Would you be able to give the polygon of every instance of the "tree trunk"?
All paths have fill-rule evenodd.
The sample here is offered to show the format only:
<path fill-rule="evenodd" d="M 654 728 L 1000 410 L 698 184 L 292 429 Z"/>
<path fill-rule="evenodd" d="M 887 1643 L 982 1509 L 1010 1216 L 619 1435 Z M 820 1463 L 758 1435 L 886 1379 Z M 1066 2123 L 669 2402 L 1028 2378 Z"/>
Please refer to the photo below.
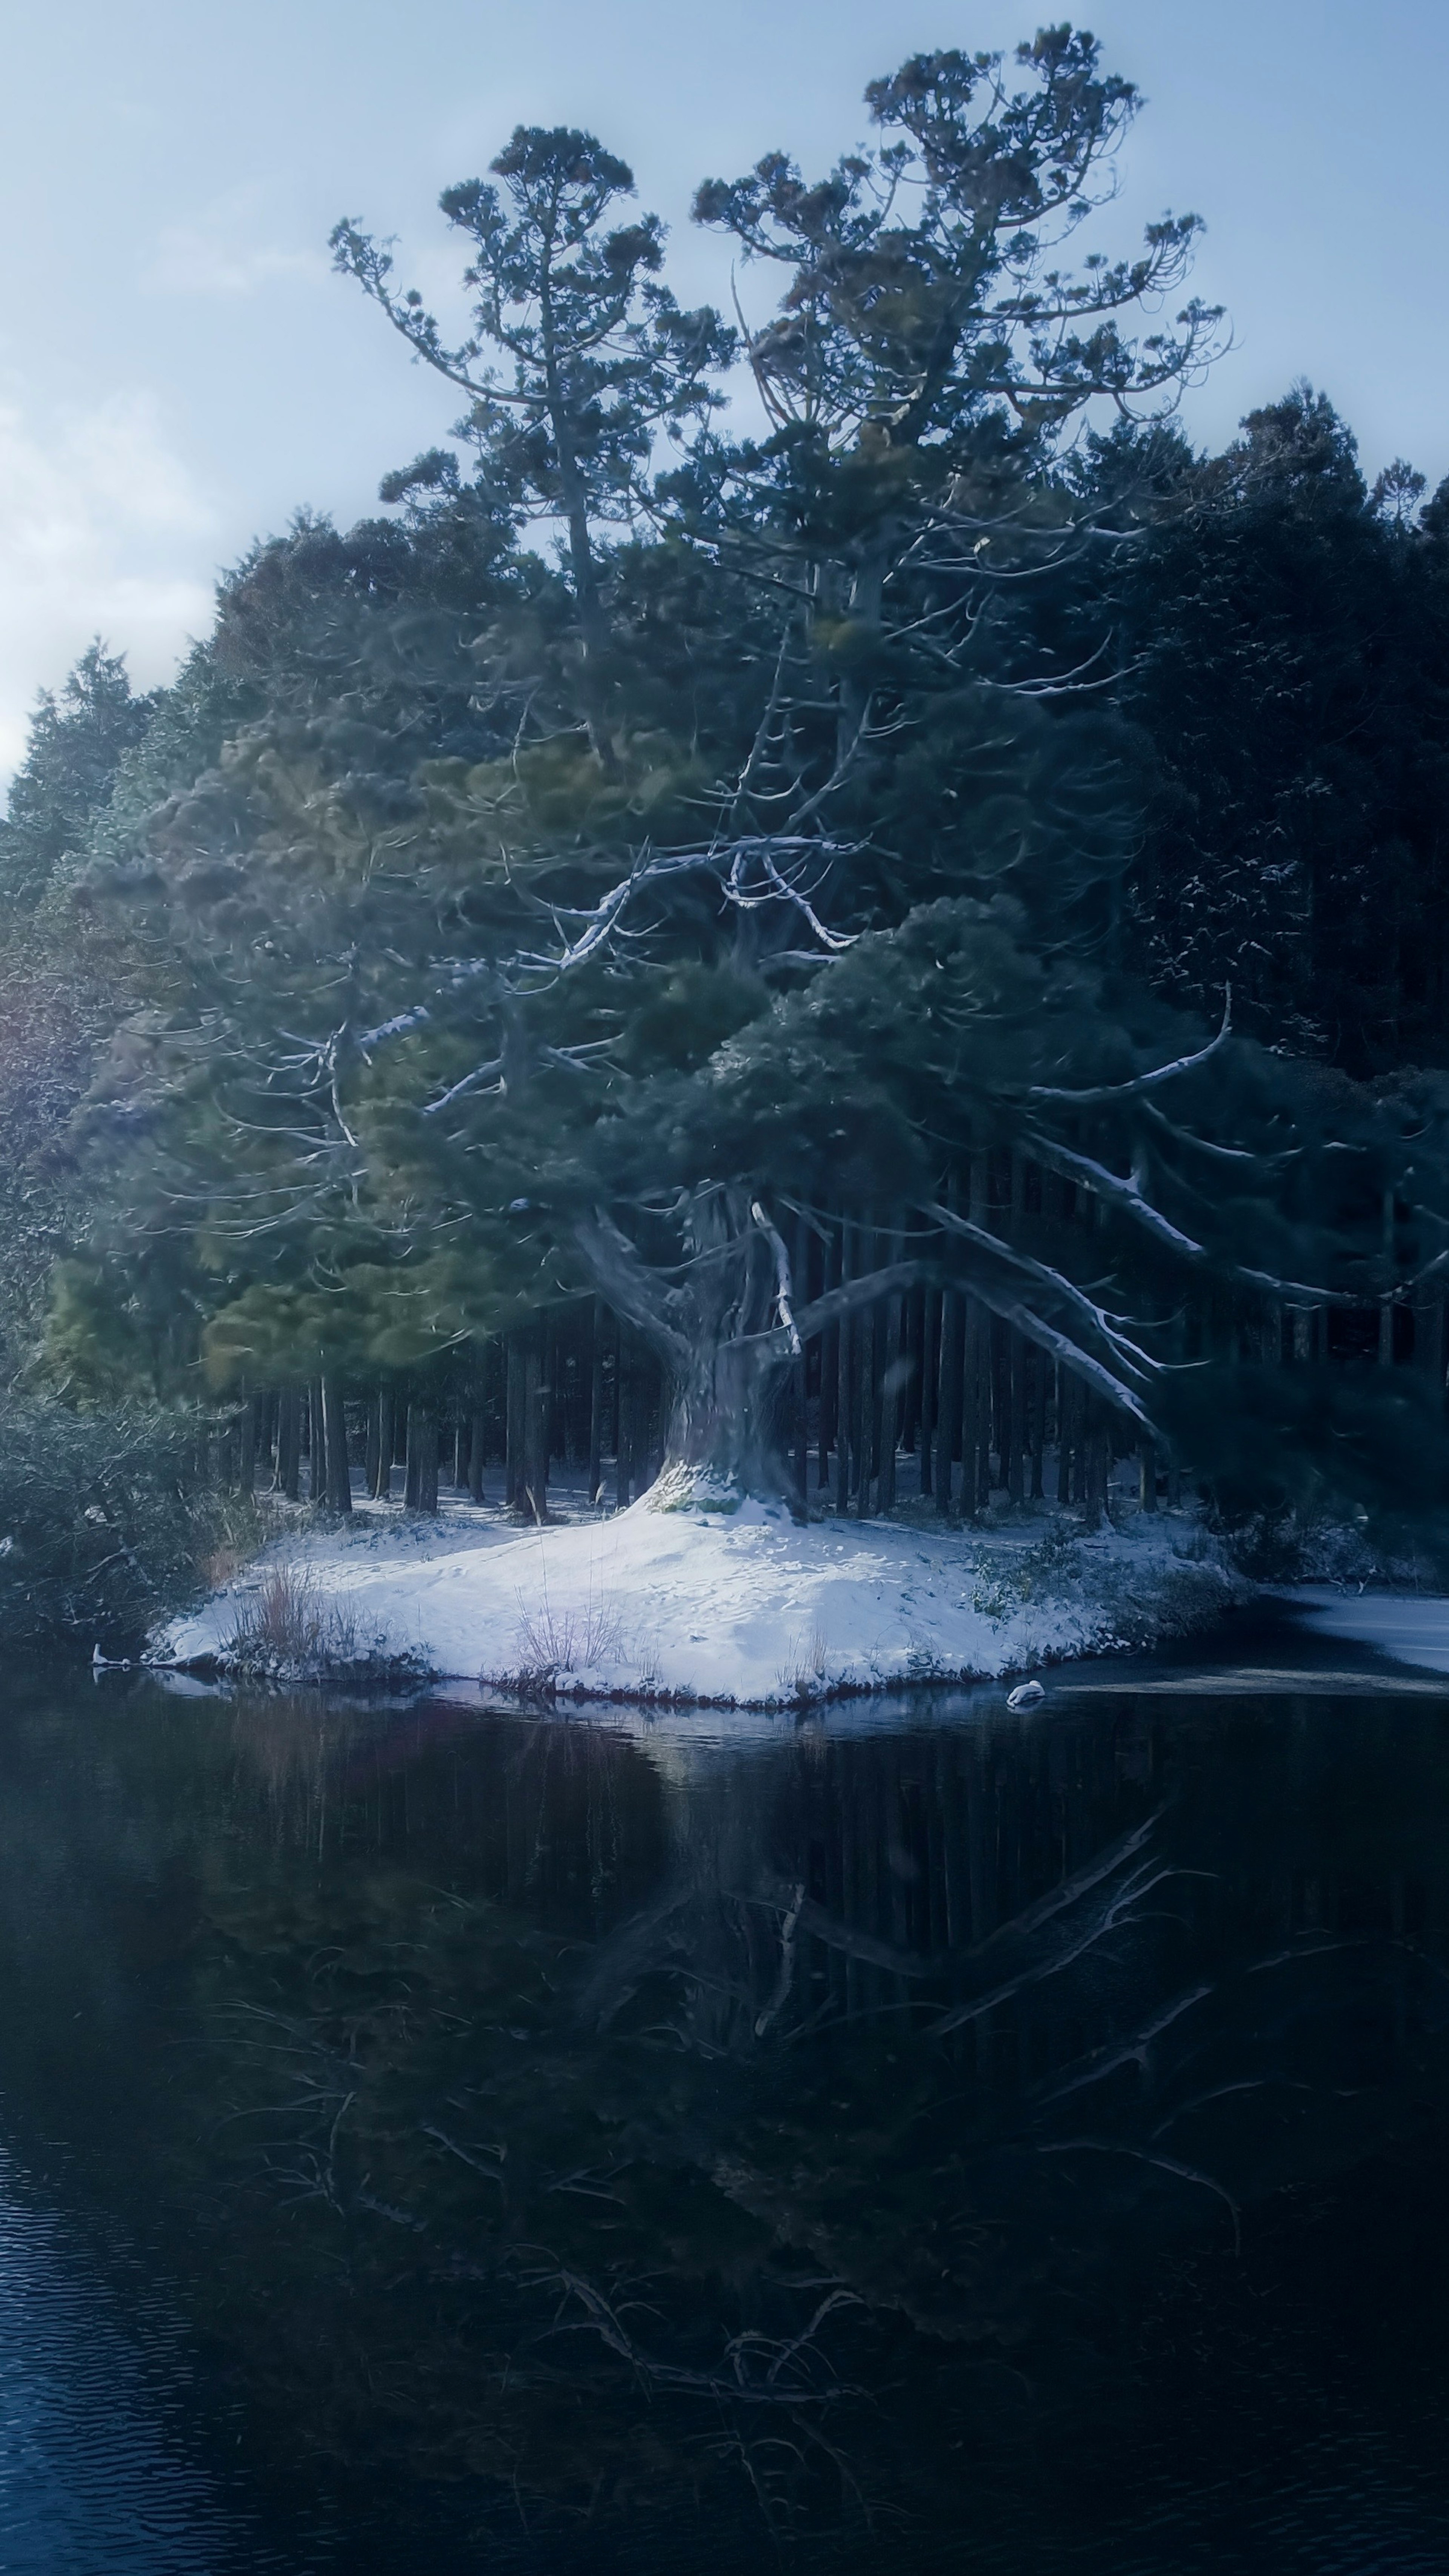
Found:
<path fill-rule="evenodd" d="M 607 1310 L 602 1299 L 596 1296 L 592 1303 L 589 1416 L 589 1442 L 587 1488 L 589 1505 L 596 1505 L 601 1498 L 603 1479 L 602 1467 L 605 1421 L 606 1389 L 604 1371 L 606 1321 Z"/>
<path fill-rule="evenodd" d="M 322 1389 L 320 1379 L 310 1383 L 308 1398 L 309 1464 L 309 1498 L 314 1505 L 323 1504 L 327 1493 L 326 1437 Z"/>
<path fill-rule="evenodd" d="M 419 1508 L 421 1451 L 415 1423 L 415 1408 L 410 1402 L 406 1411 L 404 1431 L 405 1445 L 403 1502 L 405 1510 L 415 1511 Z"/>
<path fill-rule="evenodd" d="M 1057 1475 L 1057 1498 L 1059 1505 L 1068 1506 L 1072 1499 L 1072 1453 L 1075 1427 L 1074 1416 L 1074 1398 L 1075 1382 L 1070 1372 L 1058 1363 L 1057 1424 L 1058 1460 Z"/>
<path fill-rule="evenodd" d="M 521 1508 L 524 1482 L 525 1408 L 523 1334 L 515 1330 L 506 1337 L 505 1426 L 505 1508 L 511 1512 Z"/>
<path fill-rule="evenodd" d="M 547 1368 L 547 1336 L 541 1323 L 530 1330 L 524 1357 L 524 1454 L 522 1484 L 519 1505 L 540 1525 L 548 1519 L 547 1490 L 549 1460 L 551 1391 Z"/>
<path fill-rule="evenodd" d="M 942 1350 L 939 1412 L 936 1432 L 935 1503 L 938 1516 L 948 1517 L 952 1507 L 954 1458 L 958 1448 L 964 1449 L 963 1427 L 964 1368 L 966 1353 L 966 1299 L 959 1290 L 946 1290 L 942 1300 Z M 963 1455 L 962 1506 L 969 1515 L 974 1503 Z"/>
<path fill-rule="evenodd" d="M 282 1391 L 278 1406 L 277 1460 L 276 1478 L 278 1490 L 283 1497 L 294 1502 L 300 1498 L 300 1398 L 296 1388 Z"/>
<path fill-rule="evenodd" d="M 1038 1349 L 1030 1355 L 1032 1378 L 1030 1415 L 1031 1423 L 1031 1472 L 1030 1497 L 1032 1501 L 1043 1500 L 1045 1495 L 1044 1472 L 1046 1436 L 1048 1363 L 1046 1354 Z"/>
<path fill-rule="evenodd" d="M 1023 1336 L 1013 1328 L 1007 1330 L 1010 1445 L 1005 1477 L 1010 1501 L 1019 1505 L 1025 1498 L 1024 1456 L 1027 1424 L 1026 1385 L 1026 1346 Z"/>
<path fill-rule="evenodd" d="M 250 1496 L 255 1491 L 259 1419 L 262 1402 L 261 1397 L 251 1396 L 244 1400 L 239 1426 L 238 1485 L 243 1495 Z"/>
<path fill-rule="evenodd" d="M 837 1515 L 844 1516 L 849 1508 L 853 1434 L 852 1413 L 855 1362 L 854 1341 L 860 1318 L 847 1313 L 836 1327 L 836 1430 L 834 1508 Z M 855 1275 L 854 1229 L 849 1219 L 842 1217 L 840 1228 L 839 1281 L 843 1285 Z"/>
<path fill-rule="evenodd" d="M 901 1408 L 902 1348 L 902 1298 L 893 1295 L 887 1300 L 883 1322 L 883 1365 L 881 1385 L 881 1436 L 879 1502 L 882 1513 L 893 1512 L 896 1502 L 896 1455 Z M 891 1259 L 898 1257 L 899 1234 L 893 1240 Z"/>
<path fill-rule="evenodd" d="M 861 1367 L 861 1390 L 859 1394 L 859 1418 L 861 1422 L 861 1474 L 856 1491 L 856 1515 L 869 1521 L 879 1474 L 879 1457 L 882 1453 L 882 1355 L 882 1313 L 877 1306 L 867 1306 L 862 1312 L 856 1339 Z M 873 1270 L 877 1262 L 877 1236 L 872 1229 L 861 1229 L 861 1270 Z"/>
<path fill-rule="evenodd" d="M 977 1299 L 965 1299 L 962 1382 L 960 1507 L 963 1517 L 975 1517 L 989 1497 L 989 1412 L 984 1381 L 985 1346 L 989 1329 L 988 1321 Z"/>
<path fill-rule="evenodd" d="M 408 1406 L 405 1499 L 408 1508 L 427 1514 L 436 1514 L 438 1506 L 439 1427 L 437 1415 L 429 1405 L 414 1402 Z"/>
<path fill-rule="evenodd" d="M 808 1447 L 808 1352 L 803 1345 L 793 1373 L 794 1417 L 794 1487 L 801 1515 L 808 1519 L 809 1497 Z M 797 1296 L 802 1302 L 807 1298 L 810 1251 L 810 1234 L 806 1219 L 799 1215 L 796 1226 L 794 1273 Z"/>
<path fill-rule="evenodd" d="M 374 1499 L 387 1500 L 391 1498 L 393 1458 L 396 1441 L 396 1397 L 391 1387 L 382 1387 L 376 1399 L 376 1462 L 370 1490 Z"/>
<path fill-rule="evenodd" d="M 922 1498 L 929 1498 L 933 1491 L 933 1449 L 939 1409 L 942 1298 L 939 1289 L 928 1286 L 923 1300 L 921 1366 L 921 1392 L 919 1425 L 920 1463 L 919 1489 Z"/>
<path fill-rule="evenodd" d="M 485 1408 L 480 1404 L 471 1412 L 468 1489 L 470 1501 L 480 1506 L 484 1500 L 485 1458 L 487 1416 Z"/>
<path fill-rule="evenodd" d="M 836 1323 L 828 1326 L 820 1339 L 820 1368 L 818 1488 L 828 1493 L 830 1487 L 831 1457 L 836 1443 L 839 1414 L 840 1325 Z M 826 1290 L 838 1285 L 840 1280 L 840 1247 L 838 1237 L 833 1228 L 824 1250 L 823 1283 Z"/>
<path fill-rule="evenodd" d="M 615 1390 L 615 1492 L 616 1510 L 625 1510 L 634 1498 L 636 1411 L 636 1386 L 632 1337 L 629 1328 L 620 1323 L 616 1346 Z"/>
<path fill-rule="evenodd" d="M 341 1514 L 350 1514 L 352 1508 L 351 1475 L 342 1381 L 334 1374 L 328 1373 L 321 1382 L 325 1429 L 326 1468 L 326 1493 L 329 1509 Z"/>

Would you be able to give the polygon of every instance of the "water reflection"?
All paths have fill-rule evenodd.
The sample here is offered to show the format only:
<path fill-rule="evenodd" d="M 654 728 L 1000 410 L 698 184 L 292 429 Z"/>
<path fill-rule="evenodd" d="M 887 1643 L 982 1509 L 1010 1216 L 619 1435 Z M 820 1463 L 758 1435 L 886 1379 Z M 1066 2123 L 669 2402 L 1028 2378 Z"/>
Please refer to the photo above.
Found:
<path fill-rule="evenodd" d="M 913 1710 L 893 1727 L 778 1726 L 737 1742 L 695 1728 L 527 1719 L 454 1706 L 168 1697 L 149 1682 L 19 1698 L 0 1742 L 0 2072 L 15 2150 L 46 2187 L 106 2219 L 186 2309 L 214 2427 L 236 2416 L 259 2484 L 353 2536 L 371 2566 L 426 2496 L 447 2521 L 457 2564 L 726 2569 L 755 2563 L 763 2535 L 831 2565 L 974 2556 L 984 2567 L 1209 2565 L 1273 2520 L 1277 2559 L 1440 2564 L 1449 2521 L 1433 2423 L 1449 2387 L 1432 2320 L 1449 2268 L 1439 2175 L 1449 2130 L 1449 1704 L 1442 1694 L 1197 1689 L 1109 1677 L 1019 1719 L 988 1698 Z"/>

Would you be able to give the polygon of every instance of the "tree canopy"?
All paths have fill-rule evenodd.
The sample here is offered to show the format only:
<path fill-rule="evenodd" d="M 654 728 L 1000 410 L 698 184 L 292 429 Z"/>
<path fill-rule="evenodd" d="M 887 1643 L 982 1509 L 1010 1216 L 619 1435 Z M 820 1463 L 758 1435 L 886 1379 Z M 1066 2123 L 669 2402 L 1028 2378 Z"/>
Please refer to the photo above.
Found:
<path fill-rule="evenodd" d="M 1368 491 L 1344 424 L 1306 387 L 1251 417 L 1223 457 L 1195 456 L 1172 415 L 1219 342 L 1220 316 L 1186 291 L 1197 216 L 1164 216 L 1129 259 L 1102 249 L 1097 225 L 1138 100 L 1085 33 L 1057 27 L 1008 55 L 918 54 L 866 91 L 875 139 L 813 180 L 781 149 L 696 193 L 694 215 L 735 247 L 737 315 L 683 309 L 667 286 L 664 227 L 633 204 L 633 172 L 591 134 L 529 127 L 439 202 L 462 247 L 469 326 L 455 342 L 358 221 L 333 233 L 336 262 L 467 407 L 444 445 L 382 481 L 383 516 L 343 533 L 313 518 L 257 548 L 221 586 L 215 628 L 172 691 L 139 701 L 99 646 L 39 715 L 0 854 L 27 902 L 60 879 L 73 915 L 126 942 L 124 1003 L 82 1121 L 107 1186 L 57 1290 L 50 1340 L 75 1382 L 278 1384 L 429 1369 L 544 1310 L 597 1298 L 644 1344 L 671 1392 L 670 1454 L 682 1478 L 794 1490 L 785 1448 L 848 1343 L 880 1407 L 926 1358 L 968 1411 L 971 1351 L 1031 1354 L 1017 1394 L 1057 1369 L 1129 1437 L 1212 1447 L 1200 1386 L 1278 1336 L 1417 1299 L 1449 1253 L 1441 996 L 1446 948 L 1442 707 L 1449 666 L 1443 505 L 1402 465 Z"/>

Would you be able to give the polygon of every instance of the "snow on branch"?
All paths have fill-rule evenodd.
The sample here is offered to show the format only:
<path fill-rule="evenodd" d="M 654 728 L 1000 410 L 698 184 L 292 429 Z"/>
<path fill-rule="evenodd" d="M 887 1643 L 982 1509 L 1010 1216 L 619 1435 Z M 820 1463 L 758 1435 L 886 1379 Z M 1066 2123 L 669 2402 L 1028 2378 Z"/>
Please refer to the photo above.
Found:
<path fill-rule="evenodd" d="M 941 1203 L 933 1203 L 927 1211 L 949 1235 L 969 1244 L 1062 1302 L 1089 1338 L 1100 1338 L 1115 1363 L 1130 1376 L 1145 1382 L 1161 1365 L 1122 1331 L 1116 1319 L 1061 1272 L 1014 1247 Z M 979 1279 L 973 1276 L 971 1290 L 987 1303 L 994 1302 Z"/>
<path fill-rule="evenodd" d="M 1216 1261 L 1206 1247 L 1177 1227 L 1144 1197 L 1135 1179 L 1123 1177 L 1092 1158 L 1034 1133 L 1031 1139 L 1031 1152 L 1063 1177 L 1078 1181 L 1104 1202 L 1115 1207 L 1167 1249 L 1192 1265 L 1205 1265 Z M 1242 1284 L 1316 1306 L 1355 1306 L 1363 1301 L 1349 1292 L 1296 1281 L 1244 1265 L 1223 1261 L 1215 1265 Z"/>
<path fill-rule="evenodd" d="M 713 875 L 725 902 L 742 911 L 782 902 L 795 908 L 828 955 L 853 946 L 853 934 L 836 934 L 819 918 L 803 885 L 804 864 L 857 855 L 857 845 L 810 833 L 783 832 L 717 840 L 705 847 L 675 852 L 655 851 L 646 845 L 626 875 L 588 910 L 554 911 L 557 924 L 568 918 L 585 926 L 557 952 L 523 951 L 501 970 L 561 975 L 576 969 L 621 932 L 625 912 L 643 891 L 684 875 Z M 751 883 L 751 867 L 759 870 L 759 882 Z M 780 865 L 782 859 L 796 862 L 790 869 Z"/>
<path fill-rule="evenodd" d="M 1208 1062 L 1225 1045 L 1231 1034 L 1231 986 L 1226 988 L 1223 1019 L 1217 1034 L 1200 1050 L 1178 1058 L 1123 1083 L 1077 1089 L 1038 1085 L 1030 1086 L 1026 1098 L 1075 1106 L 1103 1105 L 1137 1097 Z"/>
<path fill-rule="evenodd" d="M 788 1335 L 792 1357 L 801 1357 L 803 1346 L 792 1308 L 792 1284 L 790 1263 L 783 1239 L 758 1200 L 753 1200 L 750 1211 L 753 1221 L 764 1233 L 774 1253 L 777 1285 L 777 1304 L 780 1322 Z"/>

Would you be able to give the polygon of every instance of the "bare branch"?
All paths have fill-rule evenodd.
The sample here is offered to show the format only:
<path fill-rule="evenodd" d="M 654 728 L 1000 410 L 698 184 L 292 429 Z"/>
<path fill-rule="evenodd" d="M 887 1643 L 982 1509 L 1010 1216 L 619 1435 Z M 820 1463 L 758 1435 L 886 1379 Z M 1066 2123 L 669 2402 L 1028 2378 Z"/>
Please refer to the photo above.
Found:
<path fill-rule="evenodd" d="M 1231 989 L 1226 987 L 1223 1020 L 1215 1037 L 1203 1048 L 1123 1083 L 1079 1089 L 1037 1085 L 1030 1087 L 1026 1097 L 1038 1101 L 1049 1101 L 1076 1106 L 1101 1105 L 1137 1097 L 1206 1063 L 1225 1045 L 1231 1033 Z"/>

